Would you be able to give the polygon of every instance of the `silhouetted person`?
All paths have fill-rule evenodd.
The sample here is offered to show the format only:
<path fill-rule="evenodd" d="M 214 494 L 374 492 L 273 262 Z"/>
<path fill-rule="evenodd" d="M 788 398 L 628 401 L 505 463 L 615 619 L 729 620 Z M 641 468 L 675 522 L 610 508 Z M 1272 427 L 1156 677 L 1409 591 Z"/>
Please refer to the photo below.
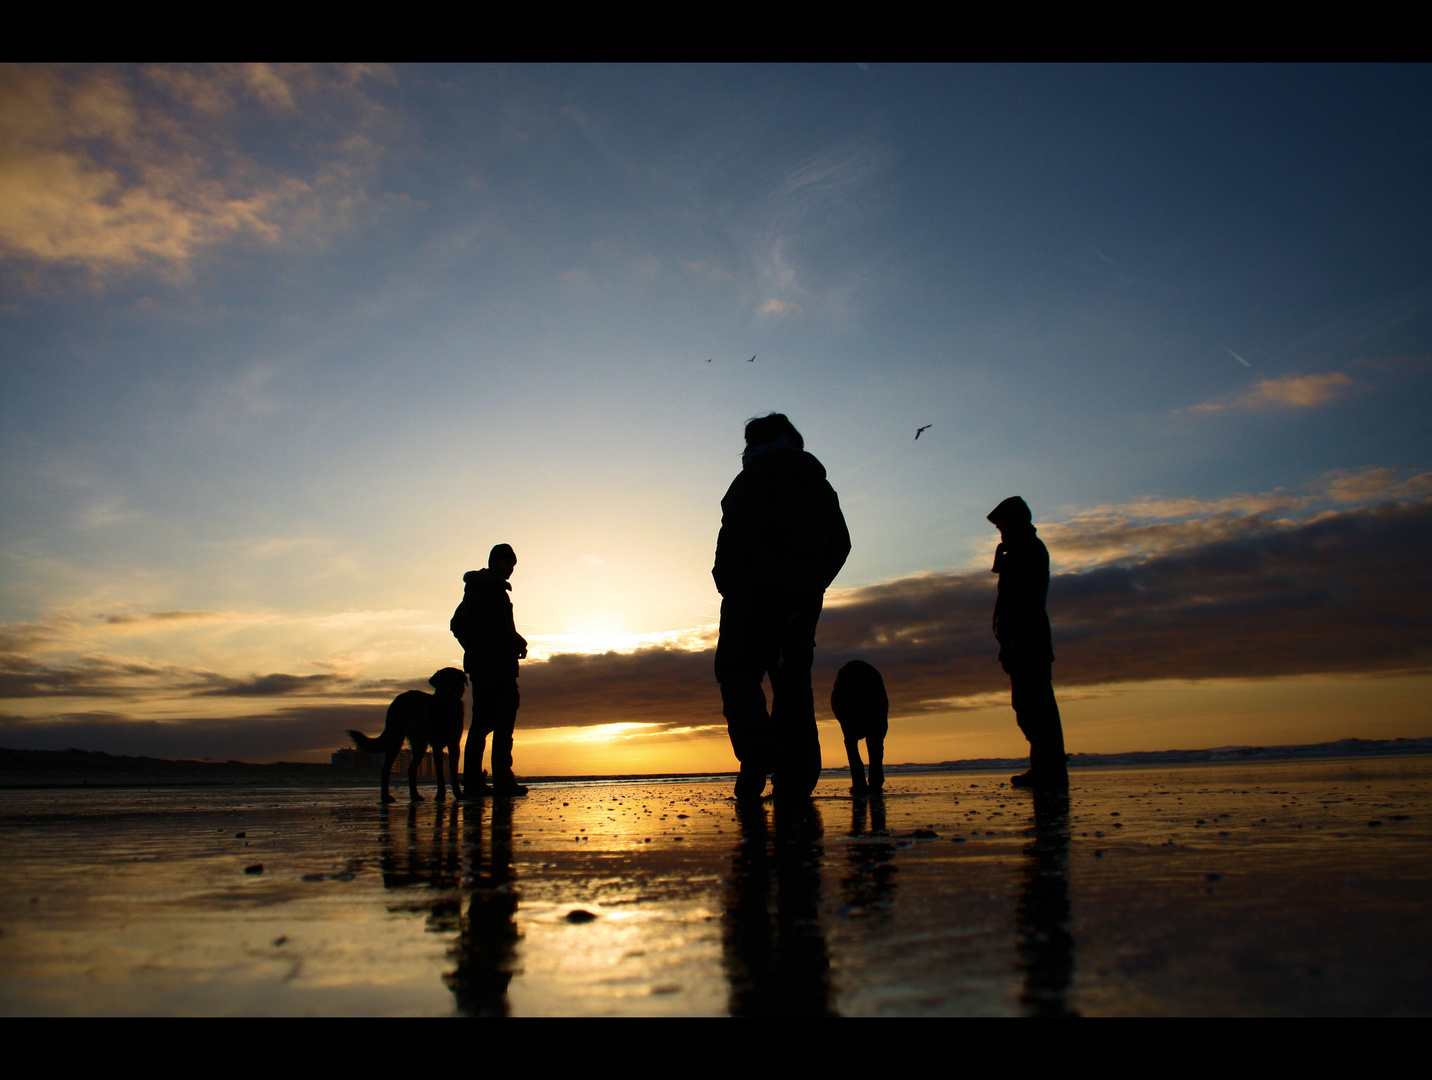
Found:
<path fill-rule="evenodd" d="M 1034 790 L 1034 838 L 1025 848 L 1026 859 L 1023 884 L 1017 909 L 1017 948 L 1025 982 L 1019 999 L 1030 1016 L 1062 1016 L 1077 1015 L 1068 1005 L 1068 993 L 1074 973 L 1074 940 L 1070 930 L 1071 914 L 1068 868 L 1070 835 L 1068 794 L 1058 787 Z"/>
<path fill-rule="evenodd" d="M 829 957 L 819 914 L 820 903 L 823 826 L 815 801 L 781 799 L 775 807 L 775 836 L 771 838 L 765 805 L 755 800 L 740 800 L 736 806 L 741 835 L 732 862 L 723 927 L 723 953 L 730 986 L 730 1011 L 732 1016 L 820 1016 L 832 1014 Z"/>
<path fill-rule="evenodd" d="M 487 568 L 464 574 L 465 596 L 449 624 L 464 649 L 464 666 L 472 684 L 473 714 L 464 763 L 464 782 L 469 794 L 526 795 L 527 788 L 515 782 L 512 753 L 516 714 L 520 703 L 518 684 L 519 661 L 527 656 L 527 641 L 515 630 L 509 582 L 517 560 L 513 549 L 505 543 L 492 547 Z M 492 735 L 491 788 L 481 778 L 481 764 L 488 734 Z"/>
<path fill-rule="evenodd" d="M 819 460 L 804 451 L 802 437 L 784 414 L 773 413 L 746 423 L 743 467 L 722 500 L 723 517 L 712 574 L 723 600 L 715 669 L 733 749 L 741 765 L 735 793 L 738 798 L 760 796 L 772 771 L 776 795 L 807 796 L 820 778 L 821 756 L 811 681 L 815 632 L 826 589 L 844 564 L 851 543 L 837 497 Z M 761 682 L 769 673 L 773 698 L 769 714 Z"/>
<path fill-rule="evenodd" d="M 883 790 L 883 742 L 888 730 L 888 699 L 881 675 L 872 665 L 860 660 L 853 660 L 844 665 L 838 673 L 831 695 L 831 708 L 841 727 L 852 778 L 851 795 L 859 797 Z M 870 763 L 868 784 L 860 753 L 859 742 L 866 739 Z"/>
<path fill-rule="evenodd" d="M 1052 686 L 1052 637 L 1046 607 L 1049 578 L 1049 556 L 1032 523 L 1032 514 L 1022 498 L 1015 496 L 1004 500 L 987 517 L 999 528 L 1001 536 L 992 571 L 999 574 L 998 595 L 993 620 L 994 633 L 1000 645 L 999 661 L 1011 680 L 1013 705 L 1019 726 L 1030 744 L 1030 770 L 1011 779 L 1015 786 L 1067 786 L 1067 767 L 1059 712 Z"/>

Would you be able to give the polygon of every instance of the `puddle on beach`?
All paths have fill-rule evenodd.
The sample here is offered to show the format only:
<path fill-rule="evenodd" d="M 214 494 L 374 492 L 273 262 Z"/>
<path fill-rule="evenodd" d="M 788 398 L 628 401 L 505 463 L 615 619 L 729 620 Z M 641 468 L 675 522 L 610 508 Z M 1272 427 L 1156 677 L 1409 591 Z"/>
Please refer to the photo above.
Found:
<path fill-rule="evenodd" d="M 0 1013 L 7 1015 L 444 1015 L 793 1015 L 1222 1015 L 1403 1014 L 1431 1013 L 1432 756 L 1074 772 L 1068 803 L 1009 788 L 1006 774 L 954 773 L 893 776 L 883 801 L 852 802 L 843 781 L 824 780 L 808 805 L 737 807 L 727 782 L 537 785 L 525 799 L 380 808 L 370 789 L 138 789 L 0 791 Z"/>

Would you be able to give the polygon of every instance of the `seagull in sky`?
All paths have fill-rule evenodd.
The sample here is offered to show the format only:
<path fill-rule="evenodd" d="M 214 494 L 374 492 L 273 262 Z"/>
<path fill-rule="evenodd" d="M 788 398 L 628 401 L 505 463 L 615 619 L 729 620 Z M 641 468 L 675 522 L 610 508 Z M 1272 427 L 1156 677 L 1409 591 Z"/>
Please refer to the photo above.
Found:
<path fill-rule="evenodd" d="M 915 435 L 916 442 L 919 438 L 921 433 L 929 428 L 933 426 L 933 424 L 928 424 L 918 428 Z"/>
<path fill-rule="evenodd" d="M 752 354 L 754 355 L 748 360 L 748 363 L 752 362 L 756 359 L 756 355 Z"/>

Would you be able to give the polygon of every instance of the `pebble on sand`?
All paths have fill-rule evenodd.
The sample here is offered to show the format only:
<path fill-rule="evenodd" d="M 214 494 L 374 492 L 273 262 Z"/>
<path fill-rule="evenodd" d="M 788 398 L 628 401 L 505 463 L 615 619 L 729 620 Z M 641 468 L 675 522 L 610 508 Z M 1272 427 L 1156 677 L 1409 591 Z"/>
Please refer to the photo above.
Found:
<path fill-rule="evenodd" d="M 244 873 L 251 875 L 261 874 L 264 870 L 262 863 L 250 865 L 244 869 Z"/>
<path fill-rule="evenodd" d="M 565 918 L 569 923 L 578 924 L 594 921 L 598 916 L 584 909 L 574 909 L 568 912 Z"/>

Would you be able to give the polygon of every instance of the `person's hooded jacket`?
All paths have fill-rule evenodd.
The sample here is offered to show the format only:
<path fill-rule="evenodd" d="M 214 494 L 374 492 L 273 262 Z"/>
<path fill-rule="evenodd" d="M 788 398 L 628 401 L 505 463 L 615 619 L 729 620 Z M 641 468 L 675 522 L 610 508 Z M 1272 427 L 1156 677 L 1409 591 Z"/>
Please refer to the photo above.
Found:
<path fill-rule="evenodd" d="M 1022 498 L 1014 496 L 1005 500 L 986 517 L 1002 530 L 992 571 L 999 575 L 997 598 L 993 621 L 994 634 L 1000 645 L 999 659 L 1008 671 L 1012 665 L 1054 662 L 1050 621 L 1047 615 L 1046 602 L 1050 578 L 1050 561 L 1047 548 L 1037 535 L 1029 508 Z"/>
<path fill-rule="evenodd" d="M 713 575 L 717 589 L 724 596 L 755 593 L 822 594 L 844 564 L 851 547 L 848 530 L 835 493 L 819 460 L 804 450 L 786 447 L 760 453 L 747 461 L 722 500 L 722 526 L 718 537 Z"/>
<path fill-rule="evenodd" d="M 466 671 L 518 676 L 518 657 L 526 650 L 527 642 L 515 629 L 512 605 L 508 595 L 512 586 L 498 574 L 486 568 L 465 574 L 464 599 L 455 612 L 449 626 L 464 649 Z"/>

